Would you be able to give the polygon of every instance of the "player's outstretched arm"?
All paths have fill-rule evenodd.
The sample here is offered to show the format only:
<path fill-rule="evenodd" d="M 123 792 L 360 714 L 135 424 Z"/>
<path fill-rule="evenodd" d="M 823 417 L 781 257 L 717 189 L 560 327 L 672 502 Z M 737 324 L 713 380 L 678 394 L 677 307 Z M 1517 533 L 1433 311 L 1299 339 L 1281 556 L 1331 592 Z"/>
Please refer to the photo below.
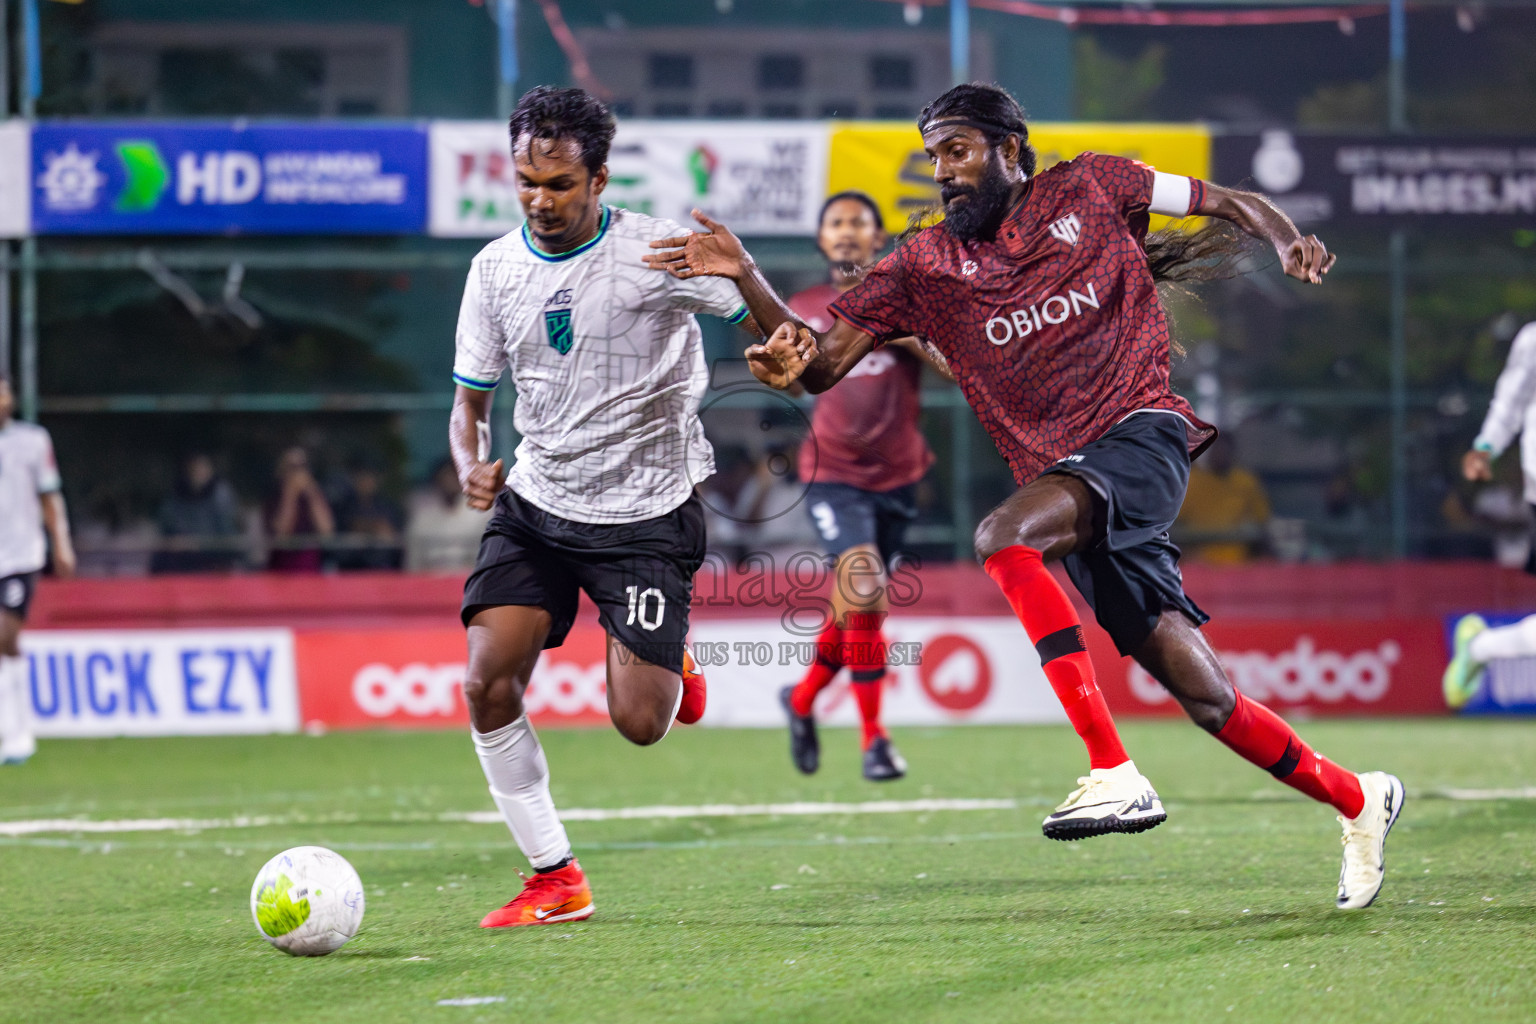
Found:
<path fill-rule="evenodd" d="M 1207 183 L 1205 199 L 1195 214 L 1217 217 L 1233 223 L 1249 235 L 1269 242 L 1275 248 L 1285 274 L 1318 285 L 1337 259 L 1315 235 L 1302 236 L 1290 218 L 1262 194 L 1230 189 Z"/>
<path fill-rule="evenodd" d="M 650 247 L 659 251 L 642 258 L 649 267 L 685 279 L 697 276 L 723 276 L 735 282 L 758 329 L 768 336 L 768 341 L 748 347 L 746 354 L 755 375 L 766 384 L 781 389 L 798 379 L 813 394 L 830 388 L 873 348 L 873 338 L 839 320 L 824 334 L 817 333 L 797 319 L 774 290 L 737 236 L 722 224 L 695 210 L 692 215 L 707 230 L 651 242 Z M 812 350 L 800 356 L 805 339 L 811 339 Z"/>
<path fill-rule="evenodd" d="M 472 389 L 459 385 L 456 390 L 454 404 L 450 418 L 450 450 L 468 506 L 483 511 L 490 509 L 505 482 L 506 472 L 502 458 L 489 463 L 489 417 L 493 392 Z"/>

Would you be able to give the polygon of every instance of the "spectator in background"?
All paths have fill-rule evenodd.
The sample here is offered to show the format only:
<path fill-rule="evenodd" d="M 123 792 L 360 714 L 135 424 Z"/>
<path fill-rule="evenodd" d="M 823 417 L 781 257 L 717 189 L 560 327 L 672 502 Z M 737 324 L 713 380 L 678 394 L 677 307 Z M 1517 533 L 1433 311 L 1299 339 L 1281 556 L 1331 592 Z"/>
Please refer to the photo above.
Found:
<path fill-rule="evenodd" d="M 810 552 L 820 557 L 820 541 L 803 507 L 807 486 L 800 481 L 797 470 L 798 445 L 788 442 L 772 443 L 757 462 L 752 474 L 739 491 L 730 515 L 736 524 L 738 542 L 749 552 L 767 551 L 780 566 L 796 554 Z"/>
<path fill-rule="evenodd" d="M 149 571 L 157 573 L 225 571 L 234 567 L 243 554 L 231 540 L 242 533 L 240 510 L 234 490 L 218 473 L 213 458 L 204 452 L 193 452 L 184 460 L 174 489 L 161 505 L 158 516 L 159 534 L 169 543 L 154 552 Z"/>
<path fill-rule="evenodd" d="M 336 563 L 339 569 L 400 569 L 402 562 L 402 541 L 404 514 L 399 504 L 383 492 L 383 476 L 375 460 L 364 455 L 353 460 L 349 468 L 346 488 L 335 509 L 338 530 L 363 546 L 345 548 L 337 552 Z"/>
<path fill-rule="evenodd" d="M 405 567 L 409 572 L 466 570 L 474 565 L 482 536 L 491 513 L 469 509 L 452 459 L 445 457 L 437 464 L 427 485 L 415 493 L 411 498 L 405 538 Z"/>
<path fill-rule="evenodd" d="M 319 572 L 325 563 L 324 541 L 335 534 L 335 522 L 331 507 L 310 469 L 307 452 L 300 446 L 292 446 L 280 456 L 276 470 L 277 489 L 267 503 L 265 517 L 268 536 L 274 543 L 267 563 L 270 570 L 283 572 Z"/>
<path fill-rule="evenodd" d="M 1271 510 L 1263 485 L 1254 474 L 1234 463 L 1234 446 L 1229 436 L 1221 435 L 1211 445 L 1202 458 L 1191 467 L 1187 493 L 1177 523 L 1186 532 L 1220 538 L 1207 541 L 1197 539 L 1186 549 L 1186 557 L 1218 564 L 1237 564 L 1247 561 L 1262 545 Z"/>
<path fill-rule="evenodd" d="M 739 444 L 715 445 L 716 473 L 701 483 L 698 488 L 704 509 L 708 549 L 722 553 L 732 565 L 741 555 L 740 525 L 734 517 L 734 509 L 743 490 L 754 475 L 755 464 L 748 450 Z"/>

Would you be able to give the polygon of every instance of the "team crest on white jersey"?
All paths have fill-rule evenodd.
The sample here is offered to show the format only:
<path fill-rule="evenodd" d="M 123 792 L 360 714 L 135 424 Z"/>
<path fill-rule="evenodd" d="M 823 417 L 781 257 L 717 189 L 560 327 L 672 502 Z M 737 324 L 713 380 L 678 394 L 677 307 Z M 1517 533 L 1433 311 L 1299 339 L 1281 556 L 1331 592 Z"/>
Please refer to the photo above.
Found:
<path fill-rule="evenodd" d="M 1082 226 L 1079 219 L 1075 213 L 1070 213 L 1065 216 L 1051 223 L 1048 228 L 1049 233 L 1054 237 L 1070 245 L 1075 245 L 1081 233 Z"/>

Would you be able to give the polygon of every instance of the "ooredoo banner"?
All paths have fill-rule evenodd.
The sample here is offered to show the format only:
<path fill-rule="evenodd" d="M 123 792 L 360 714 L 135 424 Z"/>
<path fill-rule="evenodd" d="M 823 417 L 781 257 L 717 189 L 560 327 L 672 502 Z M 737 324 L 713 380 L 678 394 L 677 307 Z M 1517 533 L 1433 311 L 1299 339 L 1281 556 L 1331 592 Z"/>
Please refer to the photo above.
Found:
<path fill-rule="evenodd" d="M 608 156 L 609 182 L 603 198 L 613 205 L 692 225 L 690 211 L 697 207 L 728 223 L 738 233 L 752 235 L 813 235 L 827 177 L 828 131 L 823 124 L 785 122 L 623 121 Z M 434 235 L 456 237 L 500 236 L 523 223 L 506 129 L 501 123 L 438 121 L 429 126 L 431 189 L 429 232 Z"/>
<path fill-rule="evenodd" d="M 906 227 L 910 215 L 936 205 L 939 197 L 932 170 L 915 125 L 886 122 L 843 122 L 833 125 L 827 193 L 858 188 L 874 197 L 884 211 L 887 230 L 897 233 Z M 1030 139 L 1043 169 L 1089 150 L 1135 158 L 1166 172 L 1209 178 L 1211 143 L 1209 130 L 1200 125 L 1156 124 L 1041 123 L 1030 125 Z M 1154 227 L 1167 219 L 1154 218 Z"/>
<path fill-rule="evenodd" d="M 27 185 L 30 161 L 31 129 L 27 122 L 20 120 L 0 121 L 0 238 L 13 238 L 24 237 L 30 233 L 30 191 Z"/>
<path fill-rule="evenodd" d="M 301 719 L 308 726 L 331 728 L 465 728 L 469 720 L 462 692 L 467 664 L 464 630 L 450 627 L 441 629 L 329 631 L 298 631 L 296 642 L 301 675 Z M 608 723 L 605 688 L 605 633 L 594 625 L 576 625 L 560 648 L 542 653 L 524 702 L 536 725 L 595 725 Z"/>
<path fill-rule="evenodd" d="M 1440 693 L 1440 674 L 1447 658 L 1438 620 L 1431 618 L 1387 618 L 1354 620 L 1216 620 L 1203 629 L 1238 689 L 1281 713 L 1313 716 L 1438 714 L 1446 711 Z M 1120 658 L 1107 638 L 1095 630 L 1089 645 L 1107 699 L 1114 714 L 1183 714 L 1182 710 L 1164 688 L 1129 658 Z"/>
<path fill-rule="evenodd" d="M 891 666 L 885 698 L 885 718 L 896 724 L 1060 721 L 1064 717 L 1041 671 L 1017 624 L 1005 619 L 910 618 L 888 624 Z M 389 727 L 463 727 L 468 720 L 460 690 L 466 666 L 463 631 L 451 629 L 410 631 L 298 632 L 302 721 L 330 728 Z M 795 637 L 776 620 L 698 621 L 691 634 L 693 649 L 709 681 L 709 704 L 703 724 L 719 727 L 782 725 L 779 689 L 802 676 L 813 655 L 814 637 Z M 596 625 L 576 625 L 562 647 L 542 654 L 524 701 L 536 725 L 606 725 L 605 636 Z M 832 724 L 856 724 L 857 713 L 843 680 L 818 703 L 818 715 Z"/>
<path fill-rule="evenodd" d="M 164 122 L 100 123 L 66 121 L 37 123 L 32 139 L 32 220 L 38 234 L 330 234 L 357 233 L 418 234 L 424 228 L 427 190 L 425 130 L 416 125 L 277 124 L 207 124 Z"/>
<path fill-rule="evenodd" d="M 297 680 L 292 633 L 285 629 L 220 629 L 216 630 L 26 631 L 21 638 L 28 692 L 39 737 L 157 736 L 293 732 L 298 726 Z"/>

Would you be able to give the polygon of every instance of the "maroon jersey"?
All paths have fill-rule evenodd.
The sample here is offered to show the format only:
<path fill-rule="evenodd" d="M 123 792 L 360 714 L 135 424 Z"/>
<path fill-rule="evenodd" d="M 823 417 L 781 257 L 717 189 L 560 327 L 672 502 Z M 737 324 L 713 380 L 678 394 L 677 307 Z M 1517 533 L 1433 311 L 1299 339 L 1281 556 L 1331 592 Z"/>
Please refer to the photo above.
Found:
<path fill-rule="evenodd" d="M 832 304 L 831 314 L 882 341 L 910 334 L 922 335 L 946 358 L 962 390 L 1021 486 L 1137 409 L 1170 409 L 1186 418 L 1191 453 L 1197 453 L 1215 434 L 1169 384 L 1170 330 L 1141 245 L 1147 227 L 1154 173 L 1148 166 L 1123 157 L 1087 153 L 1037 174 L 992 241 L 959 241 L 941 225 L 926 228 L 875 266 L 862 283 Z M 1191 211 L 1200 205 L 1204 185 L 1192 181 Z"/>
<path fill-rule="evenodd" d="M 887 347 L 866 356 L 836 386 L 816 398 L 810 433 L 801 446 L 798 463 L 802 482 L 839 483 L 882 493 L 918 481 L 935 459 L 917 425 L 920 410 L 919 391 L 923 362 L 915 355 L 901 347 Z M 789 307 L 800 319 L 821 333 L 833 326 L 827 306 L 841 294 L 833 285 L 825 284 L 802 291 L 789 299 Z"/>

